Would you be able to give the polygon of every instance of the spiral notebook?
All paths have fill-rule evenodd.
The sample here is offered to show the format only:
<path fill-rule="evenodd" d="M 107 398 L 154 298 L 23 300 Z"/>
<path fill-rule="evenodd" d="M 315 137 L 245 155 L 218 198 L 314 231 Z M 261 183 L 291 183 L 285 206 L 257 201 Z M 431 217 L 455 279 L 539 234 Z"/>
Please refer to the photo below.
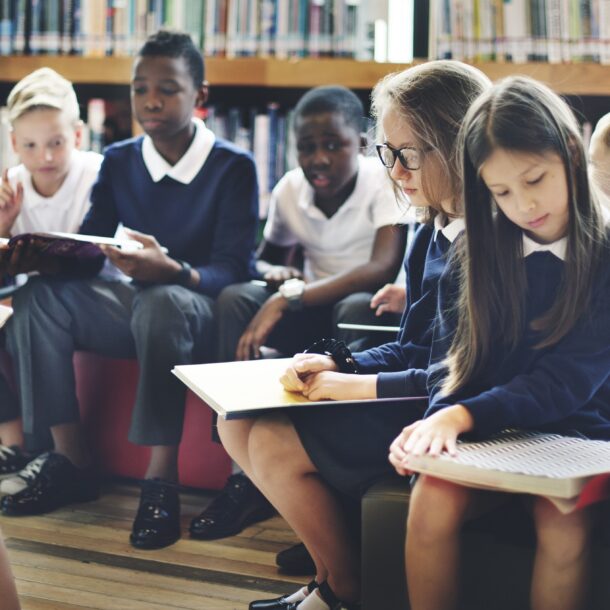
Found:
<path fill-rule="evenodd" d="M 565 512 L 605 498 L 610 495 L 610 442 L 584 439 L 544 433 L 506 431 L 484 442 L 459 442 L 456 457 L 445 453 L 438 457 L 426 456 L 409 456 L 406 466 L 411 470 L 469 486 L 500 491 L 535 494 L 548 497 Z"/>

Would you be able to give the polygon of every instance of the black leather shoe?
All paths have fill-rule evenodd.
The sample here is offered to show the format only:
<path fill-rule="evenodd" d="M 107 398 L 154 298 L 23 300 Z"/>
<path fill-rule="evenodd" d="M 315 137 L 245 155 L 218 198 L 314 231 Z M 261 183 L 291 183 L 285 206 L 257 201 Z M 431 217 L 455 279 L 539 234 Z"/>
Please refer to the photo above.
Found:
<path fill-rule="evenodd" d="M 236 474 L 230 476 L 221 492 L 200 515 L 192 520 L 189 529 L 191 537 L 196 539 L 207 540 L 217 539 L 235 535 L 251 524 L 264 520 L 272 516 L 275 512 L 272 506 L 248 478 L 243 474 Z"/>
<path fill-rule="evenodd" d="M 292 575 L 310 575 L 316 573 L 315 565 L 308 551 L 302 542 L 280 552 L 276 556 L 276 563 L 281 573 Z"/>
<path fill-rule="evenodd" d="M 89 469 L 82 469 L 77 467 L 66 457 L 58 453 L 50 452 L 45 455 L 39 471 L 28 487 L 16 494 L 3 497 L 1 503 L 2 514 L 9 516 L 20 516 L 44 514 L 69 504 L 96 500 L 99 496 L 99 483 L 96 475 Z"/>
<path fill-rule="evenodd" d="M 272 599 L 252 601 L 249 605 L 249 610 L 290 610 L 297 607 L 300 602 L 291 602 L 287 601 L 287 597 L 291 597 L 288 595 Z M 314 579 L 307 585 L 308 592 L 310 593 L 319 586 Z"/>
<path fill-rule="evenodd" d="M 142 549 L 159 549 L 175 543 L 180 537 L 180 505 L 178 489 L 176 485 L 159 479 L 150 479 L 142 481 L 142 486 L 139 507 L 133 525 L 130 540 L 132 546 Z"/>

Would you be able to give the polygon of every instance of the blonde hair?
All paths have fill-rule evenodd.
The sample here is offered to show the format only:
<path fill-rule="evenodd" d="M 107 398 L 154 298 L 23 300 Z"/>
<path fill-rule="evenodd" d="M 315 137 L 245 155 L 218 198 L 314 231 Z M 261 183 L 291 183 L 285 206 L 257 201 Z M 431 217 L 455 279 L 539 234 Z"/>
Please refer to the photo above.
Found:
<path fill-rule="evenodd" d="M 377 123 L 377 138 L 380 142 L 384 137 L 381 121 L 383 112 L 390 108 L 397 112 L 418 138 L 420 146 L 425 152 L 423 159 L 424 168 L 427 156 L 436 159 L 447 181 L 443 183 L 434 183 L 427 179 L 425 171 L 422 175 L 422 189 L 430 205 L 428 214 L 429 219 L 442 210 L 441 202 L 448 197 L 452 199 L 457 213 L 461 215 L 462 184 L 457 141 L 459 130 L 469 107 L 480 94 L 491 86 L 491 81 L 478 69 L 458 61 L 438 60 L 411 67 L 403 71 L 387 75 L 375 87 L 372 94 L 372 113 Z M 401 191 L 396 187 L 397 196 Z"/>
<path fill-rule="evenodd" d="M 59 110 L 64 113 L 71 122 L 75 123 L 79 120 L 80 112 L 76 95 L 72 83 L 50 68 L 40 68 L 26 76 L 15 85 L 9 94 L 7 102 L 9 123 L 13 123 L 25 114 L 35 109 L 48 108 Z"/>

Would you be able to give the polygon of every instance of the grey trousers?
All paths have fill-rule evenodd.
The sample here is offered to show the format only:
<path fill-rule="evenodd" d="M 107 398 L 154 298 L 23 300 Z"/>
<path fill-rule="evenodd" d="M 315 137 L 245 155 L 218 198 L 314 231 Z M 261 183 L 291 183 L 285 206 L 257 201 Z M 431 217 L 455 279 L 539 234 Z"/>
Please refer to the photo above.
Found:
<path fill-rule="evenodd" d="M 48 426 L 76 422 L 79 418 L 72 354 L 78 349 L 116 358 L 137 358 L 140 371 L 129 437 L 132 442 L 144 445 L 177 445 L 181 438 L 184 414 L 185 386 L 171 374 L 174 365 L 204 361 L 214 356 L 214 303 L 212 299 L 177 285 L 157 285 L 142 287 L 129 283 L 101 279 L 85 280 L 66 280 L 38 277 L 28 282 L 15 296 L 15 312 L 8 329 L 8 346 L 16 370 L 25 431 L 30 432 L 41 423 Z"/>
<path fill-rule="evenodd" d="M 400 317 L 376 317 L 370 306 L 371 294 L 361 292 L 350 295 L 333 305 L 310 307 L 295 312 L 287 311 L 272 332 L 265 345 L 273 347 L 286 356 L 290 356 L 305 349 L 315 341 L 324 338 L 338 338 L 357 349 L 365 349 L 392 339 L 396 336 L 376 332 L 369 334 L 360 332 L 337 329 L 338 322 L 369 324 L 396 324 Z M 253 317 L 270 295 L 268 289 L 249 283 L 230 285 L 222 291 L 217 300 L 218 361 L 230 361 L 234 359 L 238 342 Z"/>

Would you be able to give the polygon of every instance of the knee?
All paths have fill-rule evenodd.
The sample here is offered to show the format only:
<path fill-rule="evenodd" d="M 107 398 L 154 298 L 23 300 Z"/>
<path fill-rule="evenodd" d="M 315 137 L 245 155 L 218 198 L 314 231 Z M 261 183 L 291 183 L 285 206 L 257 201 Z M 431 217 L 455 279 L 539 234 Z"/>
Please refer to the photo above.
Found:
<path fill-rule="evenodd" d="M 14 309 L 14 317 L 21 315 L 29 311 L 33 308 L 41 304 L 48 303 L 54 292 L 52 280 L 41 276 L 36 276 L 29 279 L 12 297 L 12 302 Z"/>
<path fill-rule="evenodd" d="M 471 492 L 467 488 L 427 476 L 420 476 L 415 486 L 410 500 L 407 527 L 409 537 L 414 538 L 425 544 L 453 535 L 459 531 L 464 521 L 469 499 Z"/>
<path fill-rule="evenodd" d="M 548 500 L 539 497 L 534 499 L 532 511 L 536 533 L 538 549 L 557 564 L 569 564 L 579 559 L 589 548 L 592 523 L 592 513 L 586 509 L 579 510 L 568 514 L 563 514 Z"/>
<path fill-rule="evenodd" d="M 132 312 L 131 325 L 134 336 L 138 336 L 143 331 L 149 336 L 154 336 L 155 333 L 165 337 L 167 332 L 185 324 L 190 307 L 191 291 L 180 286 L 166 285 L 159 285 L 150 287 L 139 291 L 134 299 Z"/>

